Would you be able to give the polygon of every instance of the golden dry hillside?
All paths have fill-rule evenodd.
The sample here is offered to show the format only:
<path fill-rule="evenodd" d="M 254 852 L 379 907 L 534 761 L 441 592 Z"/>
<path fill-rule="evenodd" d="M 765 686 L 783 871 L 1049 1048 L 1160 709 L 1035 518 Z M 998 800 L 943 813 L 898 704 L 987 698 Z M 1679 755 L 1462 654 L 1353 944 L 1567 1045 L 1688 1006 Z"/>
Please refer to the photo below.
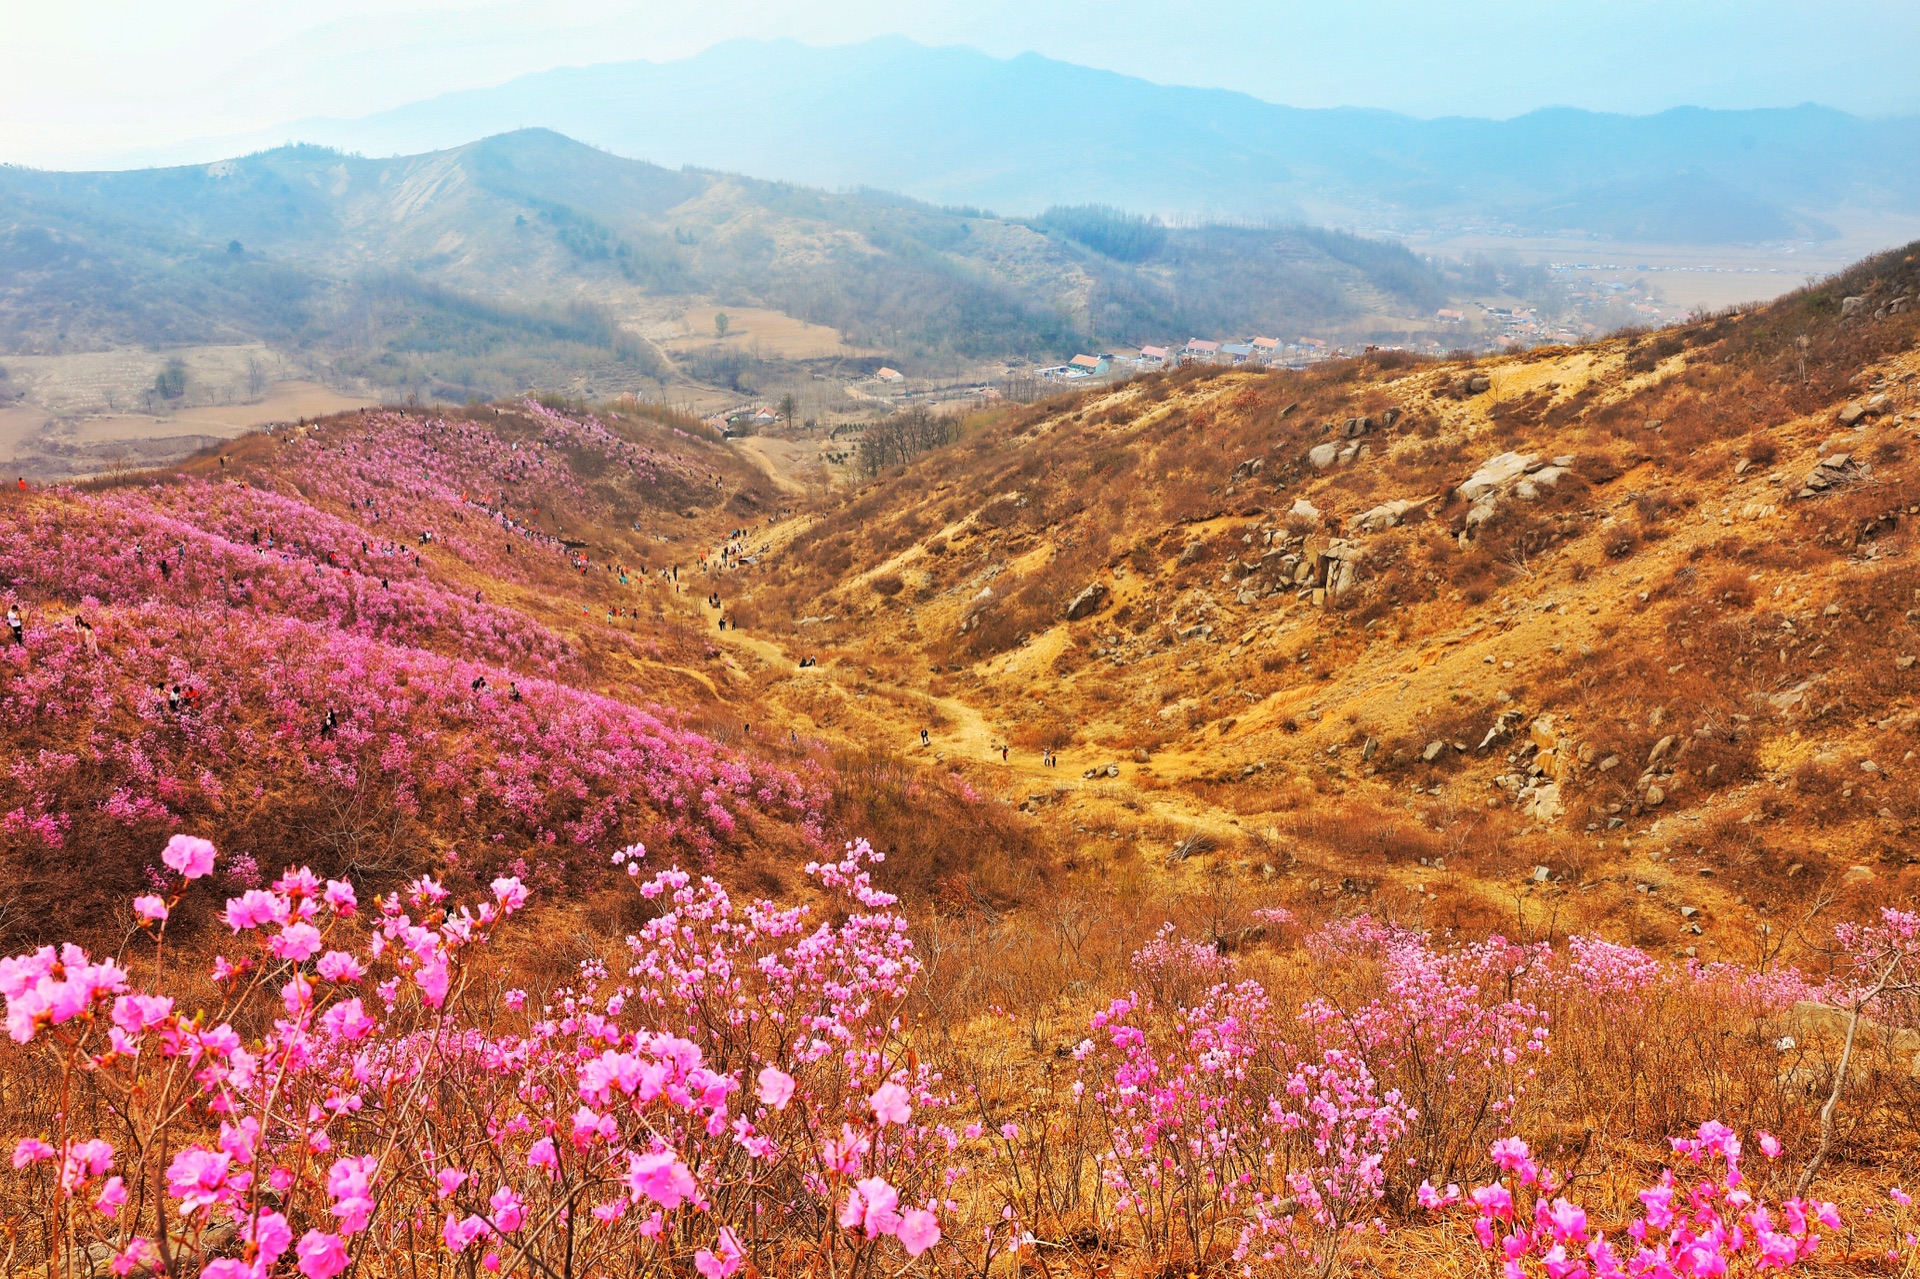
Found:
<path fill-rule="evenodd" d="M 1422 362 L 1392 352 L 1297 373 L 1195 367 L 970 420 L 959 444 L 927 455 L 745 551 L 717 589 L 745 632 L 722 637 L 761 656 L 768 696 L 796 726 L 911 751 L 986 780 L 1088 865 L 1164 868 L 1179 882 L 1226 864 L 1292 895 L 1478 930 L 1503 918 L 1591 922 L 1701 956 L 1753 957 L 1759 922 L 1818 897 L 1905 898 L 1920 811 L 1920 584 L 1913 531 L 1920 504 L 1920 382 L 1914 254 L 1899 251 L 1778 302 L 1671 329 L 1476 361 Z"/>
<path fill-rule="evenodd" d="M 901 418 L 930 450 L 857 491 L 823 495 L 787 470 L 792 440 L 735 445 L 674 414 L 550 402 L 359 412 L 242 438 L 177 470 L 0 496 L 0 703 L 9 730 L 0 787 L 0 971 L 8 1015 L 0 1208 L 23 1265 L 50 1273 L 183 1271 L 239 1276 L 252 1174 L 228 1178 L 232 1112 L 260 1110 L 276 1220 L 309 1276 L 463 1274 L 483 1238 L 478 1268 L 506 1273 L 1083 1275 L 1480 1273 L 1491 1238 L 1448 1205 L 1503 1171 L 1541 1206 L 1534 1272 L 1565 1276 L 1562 1246 L 1664 1235 L 1698 1275 L 1784 1268 L 1853 1276 L 1904 1266 L 1920 1087 L 1920 923 L 1911 904 L 1920 603 L 1914 261 L 1898 253 L 1774 305 L 1587 346 L 1448 363 L 1384 353 L 1299 374 L 1192 368 L 937 429 Z M 642 1070 L 684 1070 L 687 1123 L 641 1097 Z M 235 1069 L 174 1070 L 185 1035 L 232 1052 Z M 1674 1186 L 1689 1186 L 1686 1223 L 1652 1221 Z M 551 1226 L 603 1192 L 578 1240 Z"/>

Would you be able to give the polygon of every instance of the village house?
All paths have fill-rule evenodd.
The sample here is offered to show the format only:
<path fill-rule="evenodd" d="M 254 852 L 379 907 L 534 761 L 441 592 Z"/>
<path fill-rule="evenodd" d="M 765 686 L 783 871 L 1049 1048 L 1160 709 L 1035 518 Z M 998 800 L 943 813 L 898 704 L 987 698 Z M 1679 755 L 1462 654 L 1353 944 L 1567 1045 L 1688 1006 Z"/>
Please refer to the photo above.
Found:
<path fill-rule="evenodd" d="M 1220 347 L 1219 342 L 1203 339 L 1191 338 L 1184 349 L 1182 356 L 1184 362 L 1212 362 L 1217 358 Z"/>
<path fill-rule="evenodd" d="M 1218 348 L 1218 358 L 1235 365 L 1246 363 L 1251 359 L 1254 349 L 1250 343 L 1225 343 Z"/>
<path fill-rule="evenodd" d="M 1256 357 L 1267 362 L 1271 362 L 1279 355 L 1280 343 L 1277 339 L 1263 336 L 1257 336 L 1252 339 L 1250 344 Z"/>
<path fill-rule="evenodd" d="M 872 375 L 879 382 L 894 384 L 904 384 L 906 380 L 905 375 L 899 371 L 887 366 L 883 366 Z"/>
<path fill-rule="evenodd" d="M 1168 348 L 1164 346 L 1146 345 L 1141 348 L 1138 363 L 1144 367 L 1154 367 L 1163 366 L 1169 358 Z"/>

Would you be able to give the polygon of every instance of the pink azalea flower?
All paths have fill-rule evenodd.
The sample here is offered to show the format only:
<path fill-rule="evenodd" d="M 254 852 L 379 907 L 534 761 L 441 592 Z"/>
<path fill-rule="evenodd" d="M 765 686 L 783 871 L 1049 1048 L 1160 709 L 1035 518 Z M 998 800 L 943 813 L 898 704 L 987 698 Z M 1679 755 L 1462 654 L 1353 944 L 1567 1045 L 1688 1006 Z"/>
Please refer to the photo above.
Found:
<path fill-rule="evenodd" d="M 795 1082 L 791 1076 L 775 1067 L 767 1066 L 760 1071 L 757 1079 L 759 1101 L 778 1110 L 784 1109 L 793 1093 Z"/>
<path fill-rule="evenodd" d="M 331 982 L 342 983 L 357 982 L 365 973 L 359 961 L 347 952 L 337 951 L 327 951 L 318 961 L 316 969 L 319 976 Z"/>
<path fill-rule="evenodd" d="M 727 1279 L 741 1268 L 744 1254 L 732 1229 L 722 1226 L 717 1240 L 718 1254 L 705 1248 L 696 1251 L 695 1265 L 698 1272 L 707 1279 Z"/>
<path fill-rule="evenodd" d="M 278 934 L 269 941 L 269 949 L 277 958 L 297 962 L 310 958 L 321 949 L 322 939 L 318 929 L 304 921 L 296 921 L 289 924 Z"/>
<path fill-rule="evenodd" d="M 321 1026 L 331 1036 L 349 1042 L 357 1042 L 366 1038 L 377 1029 L 377 1023 L 365 1014 L 362 999 L 355 997 L 334 1005 L 326 1010 L 321 1017 Z"/>
<path fill-rule="evenodd" d="M 513 913 L 524 906 L 528 898 L 528 891 L 517 877 L 504 877 L 493 880 L 490 886 L 503 913 Z"/>
<path fill-rule="evenodd" d="M 668 1210 L 676 1209 L 697 1193 L 697 1186 L 691 1173 L 672 1151 L 660 1150 L 643 1155 L 633 1154 L 629 1156 L 629 1171 L 625 1181 L 636 1204 L 643 1195 Z"/>
<path fill-rule="evenodd" d="M 160 922 L 166 920 L 169 914 L 165 901 L 159 896 L 150 894 L 135 897 L 132 904 L 136 915 L 144 922 Z"/>
<path fill-rule="evenodd" d="M 449 1212 L 443 1227 L 442 1238 L 447 1248 L 456 1253 L 460 1253 L 477 1239 L 488 1233 L 490 1229 L 484 1220 L 474 1215 L 461 1219 Z"/>
<path fill-rule="evenodd" d="M 310 1229 L 301 1239 L 296 1249 L 299 1270 L 308 1279 L 330 1279 L 347 1268 L 349 1258 L 344 1244 L 337 1235 Z"/>
<path fill-rule="evenodd" d="M 881 1125 L 894 1124 L 906 1124 L 910 1118 L 909 1094 L 900 1084 L 890 1082 L 883 1085 L 874 1092 L 871 1098 L 872 1110 Z"/>
<path fill-rule="evenodd" d="M 902 1220 L 896 1211 L 899 1201 L 898 1192 L 883 1178 L 871 1177 L 860 1180 L 850 1192 L 839 1214 L 838 1221 L 846 1229 L 862 1228 L 868 1239 L 896 1232 Z"/>
<path fill-rule="evenodd" d="M 260 1253 L 270 1261 L 276 1260 L 292 1246 L 293 1239 L 291 1229 L 285 1217 L 280 1212 L 261 1212 L 251 1223 L 244 1218 L 241 1223 L 241 1233 L 243 1238 L 258 1245 Z"/>
<path fill-rule="evenodd" d="M 41 1140 L 29 1137 L 21 1139 L 17 1145 L 12 1157 L 12 1165 L 16 1170 L 24 1168 L 33 1163 L 54 1157 L 56 1152 L 52 1146 Z"/>
<path fill-rule="evenodd" d="M 118 1209 L 127 1202 L 128 1194 L 122 1177 L 116 1175 L 107 1179 L 93 1205 L 95 1210 L 108 1217 L 116 1217 Z"/>
<path fill-rule="evenodd" d="M 227 922 L 234 932 L 256 928 L 265 924 L 284 921 L 290 917 L 290 904 L 278 894 L 263 889 L 250 889 L 239 896 L 228 900 L 224 913 Z"/>
<path fill-rule="evenodd" d="M 940 1226 L 934 1214 L 924 1209 L 911 1209 L 903 1214 L 896 1236 L 909 1256 L 918 1257 L 938 1242 L 941 1236 Z"/>
<path fill-rule="evenodd" d="M 216 852 L 214 845 L 205 839 L 179 834 L 172 836 L 162 853 L 162 862 L 189 881 L 200 878 L 210 873 L 214 867 Z"/>
<path fill-rule="evenodd" d="M 508 1233 L 519 1230 L 524 1222 L 524 1205 L 519 1195 L 503 1185 L 488 1199 L 493 1212 L 494 1225 L 499 1232 Z"/>
<path fill-rule="evenodd" d="M 221 1201 L 226 1194 L 231 1156 L 225 1151 L 214 1151 L 195 1145 L 181 1151 L 173 1158 L 166 1171 L 170 1191 L 180 1201 L 179 1210 L 183 1213 L 190 1213 Z"/>
<path fill-rule="evenodd" d="M 110 1267 L 114 1275 L 124 1277 L 136 1270 L 147 1269 L 158 1259 L 157 1251 L 151 1242 L 143 1237 L 133 1237 L 112 1259 Z"/>

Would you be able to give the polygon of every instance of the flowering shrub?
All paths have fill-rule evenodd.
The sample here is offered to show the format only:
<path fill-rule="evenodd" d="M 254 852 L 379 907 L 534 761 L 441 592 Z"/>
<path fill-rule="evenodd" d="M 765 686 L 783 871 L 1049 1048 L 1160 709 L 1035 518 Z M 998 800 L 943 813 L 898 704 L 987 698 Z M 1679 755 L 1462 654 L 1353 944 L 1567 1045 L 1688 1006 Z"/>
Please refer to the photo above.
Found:
<path fill-rule="evenodd" d="M 1324 928 L 1306 942 L 1318 960 L 1358 971 L 1377 963 L 1377 989 L 1356 989 L 1349 1004 L 1325 996 L 1308 1001 L 1301 1016 L 1404 1096 L 1409 1104 L 1411 1148 L 1396 1170 L 1408 1191 L 1417 1179 L 1457 1177 L 1485 1145 L 1489 1131 L 1512 1127 L 1523 1096 L 1547 1050 L 1549 1016 L 1525 992 L 1549 970 L 1552 954 L 1546 946 L 1519 946 L 1500 937 L 1447 949 L 1436 948 L 1428 936 L 1361 917 Z"/>
<path fill-rule="evenodd" d="M 1083 1072 L 1074 1095 L 1089 1095 L 1100 1116 L 1097 1167 L 1107 1196 L 1098 1204 L 1111 1232 L 1126 1227 L 1155 1256 L 1171 1253 L 1203 1258 L 1228 1245 L 1241 1261 L 1307 1258 L 1328 1266 L 1350 1228 L 1378 1219 L 1375 1206 L 1385 1193 L 1384 1159 L 1415 1117 L 1397 1091 L 1382 1087 L 1364 1060 L 1309 1018 L 1305 1045 L 1292 1044 L 1259 982 L 1217 983 L 1189 1004 L 1166 1008 L 1137 993 L 1116 1000 L 1093 1018 L 1094 1036 L 1077 1049 Z M 1165 930 L 1134 961 L 1151 975 L 1180 953 L 1213 956 L 1202 971 L 1226 971 L 1212 948 L 1193 948 Z"/>
<path fill-rule="evenodd" d="M 1439 1192 L 1424 1182 L 1419 1193 L 1422 1204 L 1434 1210 L 1471 1207 L 1473 1234 L 1480 1249 L 1498 1255 L 1504 1279 L 1541 1275 L 1554 1279 L 1676 1279 L 1786 1271 L 1815 1253 L 1821 1241 L 1820 1229 L 1837 1230 L 1842 1225 L 1834 1204 L 1794 1198 L 1770 1209 L 1747 1189 L 1740 1165 L 1742 1146 L 1736 1133 L 1716 1121 L 1706 1121 L 1695 1137 L 1672 1140 L 1676 1163 L 1637 1195 L 1642 1213 L 1625 1227 L 1625 1240 L 1591 1228 L 1586 1210 L 1560 1193 L 1564 1187 L 1551 1170 L 1541 1165 L 1518 1137 L 1495 1141 L 1490 1152 L 1502 1176 L 1461 1196 L 1456 1185 Z M 1758 1138 L 1769 1158 L 1779 1157 L 1780 1145 L 1762 1132 Z"/>
<path fill-rule="evenodd" d="M 489 987 L 487 950 L 528 892 L 515 878 L 495 879 L 485 900 L 460 906 L 429 878 L 363 908 L 351 886 L 297 869 L 229 900 L 223 917 L 239 951 L 214 963 L 205 1000 L 166 961 L 165 920 L 186 886 L 215 869 L 212 844 L 178 835 L 166 847 L 167 889 L 135 904 L 153 947 L 150 981 L 136 982 L 147 961 L 96 961 L 71 944 L 0 960 L 9 1036 L 38 1053 L 39 1069 L 64 1101 L 43 1130 L 16 1143 L 12 1166 L 49 1207 L 48 1256 L 85 1255 L 121 1274 L 144 1268 L 239 1279 L 295 1269 L 311 1279 L 434 1249 L 510 1273 L 687 1273 L 719 1279 L 752 1264 L 779 1274 L 800 1261 L 844 1271 L 884 1252 L 890 1270 L 938 1245 L 953 1135 L 939 1125 L 938 1079 L 904 1044 L 895 1012 L 918 967 L 891 897 L 871 887 L 865 846 L 808 870 L 843 922 L 811 923 L 808 909 L 757 902 L 739 909 L 717 885 L 669 868 L 638 889 L 663 909 L 630 943 L 631 972 L 621 981 L 590 960 L 578 985 L 541 1001 Z"/>
<path fill-rule="evenodd" d="M 1235 967 L 1232 957 L 1210 944 L 1199 943 L 1179 935 L 1175 925 L 1168 921 L 1155 936 L 1131 956 L 1129 967 L 1146 987 L 1151 998 L 1162 1007 L 1174 1007 L 1190 999 L 1195 995 L 1231 978 Z"/>

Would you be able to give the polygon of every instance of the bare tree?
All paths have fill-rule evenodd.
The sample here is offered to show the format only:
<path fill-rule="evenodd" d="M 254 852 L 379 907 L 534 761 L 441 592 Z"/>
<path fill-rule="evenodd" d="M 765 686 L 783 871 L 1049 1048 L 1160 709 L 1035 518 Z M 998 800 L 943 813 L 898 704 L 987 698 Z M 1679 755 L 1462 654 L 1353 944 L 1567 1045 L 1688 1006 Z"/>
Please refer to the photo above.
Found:
<path fill-rule="evenodd" d="M 859 444 L 858 463 L 863 474 L 874 476 L 891 467 L 902 465 L 921 454 L 953 442 L 957 437 L 956 425 L 951 419 L 937 416 L 923 405 L 916 405 L 876 423 L 867 429 Z"/>

